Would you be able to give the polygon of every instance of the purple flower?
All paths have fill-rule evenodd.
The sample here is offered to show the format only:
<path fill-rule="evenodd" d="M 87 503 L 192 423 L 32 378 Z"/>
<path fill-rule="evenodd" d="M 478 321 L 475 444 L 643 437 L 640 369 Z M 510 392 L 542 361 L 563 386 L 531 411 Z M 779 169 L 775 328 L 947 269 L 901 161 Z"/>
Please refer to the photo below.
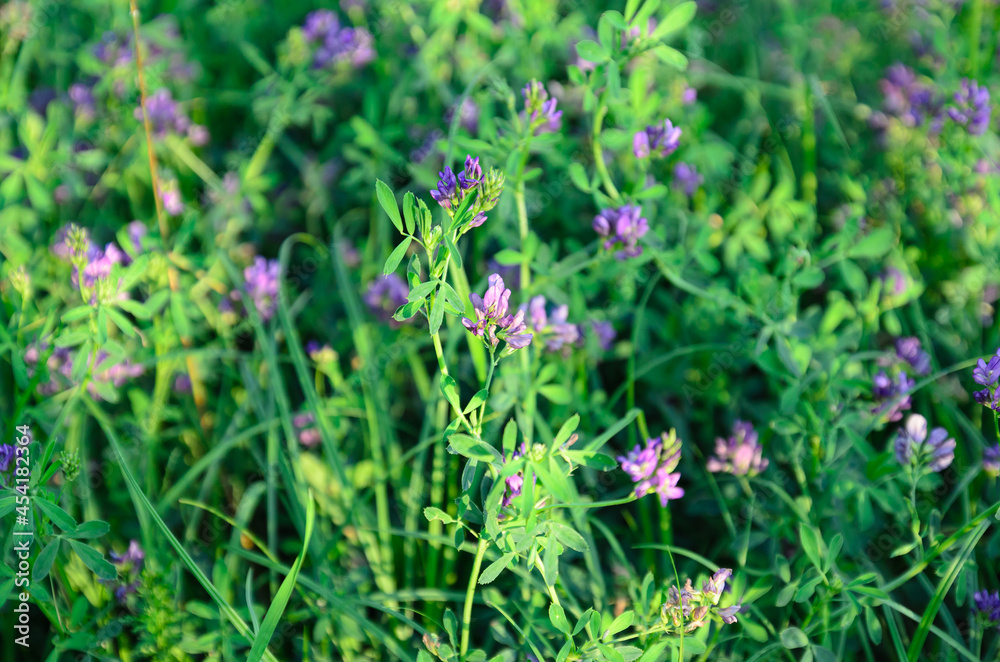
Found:
<path fill-rule="evenodd" d="M 190 376 L 185 373 L 177 375 L 174 381 L 173 389 L 176 393 L 183 394 L 191 393 L 192 389 L 192 382 Z"/>
<path fill-rule="evenodd" d="M 908 284 L 905 276 L 902 271 L 895 267 L 889 267 L 882 273 L 883 289 L 883 293 L 890 296 L 900 296 L 906 293 L 908 289 Z"/>
<path fill-rule="evenodd" d="M 637 444 L 626 456 L 620 456 L 616 457 L 621 469 L 626 472 L 635 483 L 639 483 L 652 477 L 659 462 L 662 443 L 659 438 L 648 439 L 644 448 Z"/>
<path fill-rule="evenodd" d="M 477 189 L 476 195 L 480 194 L 483 190 L 485 182 L 478 157 L 467 155 L 463 170 L 456 175 L 449 166 L 445 166 L 443 170 L 438 173 L 439 177 L 437 188 L 430 191 L 432 198 L 442 207 L 449 210 L 457 207 L 460 203 L 473 189 Z M 486 214 L 480 210 L 468 224 L 469 227 L 478 227 L 486 221 Z M 492 208 L 492 204 L 486 207 L 484 199 L 481 195 L 475 203 L 473 211 Z M 500 191 L 496 191 L 498 197 Z"/>
<path fill-rule="evenodd" d="M 492 347 L 496 347 L 500 339 L 504 339 L 510 350 L 520 349 L 529 345 L 533 337 L 524 322 L 525 312 L 522 308 L 513 315 L 509 313 L 509 300 L 511 291 L 505 287 L 503 279 L 500 275 L 495 273 L 488 278 L 488 286 L 484 298 L 473 292 L 469 296 L 475 311 L 476 319 L 462 318 L 463 325 L 476 336 L 484 338 Z M 503 336 L 496 335 L 499 330 Z"/>
<path fill-rule="evenodd" d="M 1000 356 L 995 355 L 990 357 L 988 363 L 983 359 L 979 359 L 977 366 L 973 369 L 973 378 L 976 383 L 986 386 L 991 386 L 996 384 L 1000 378 Z"/>
<path fill-rule="evenodd" d="M 930 355 L 922 350 L 922 346 L 920 340 L 915 337 L 903 337 L 896 340 L 895 345 L 896 353 L 898 358 L 908 363 L 917 375 L 927 375 L 930 371 Z"/>
<path fill-rule="evenodd" d="M 161 88 L 147 98 L 145 106 L 154 135 L 161 138 L 169 133 L 184 134 L 190 125 L 189 119 L 179 108 L 169 89 Z M 135 119 L 143 121 L 143 110 L 141 106 L 134 110 Z"/>
<path fill-rule="evenodd" d="M 722 619 L 725 624 L 734 624 L 738 621 L 735 615 L 741 610 L 741 605 L 734 605 L 732 606 L 720 609 L 716 612 Z"/>
<path fill-rule="evenodd" d="M 679 472 L 669 473 L 665 467 L 659 467 L 651 482 L 653 489 L 660 498 L 661 506 L 666 507 L 669 500 L 674 500 L 682 498 L 685 493 L 684 489 L 677 486 L 681 475 Z"/>
<path fill-rule="evenodd" d="M 664 119 L 661 124 L 647 126 L 644 130 L 637 132 L 633 138 L 633 151 L 636 157 L 641 159 L 649 157 L 653 153 L 657 153 L 661 157 L 666 157 L 677 149 L 682 132 L 679 127 L 675 127 L 669 119 Z"/>
<path fill-rule="evenodd" d="M 885 414 L 888 421 L 899 421 L 902 417 L 902 411 L 910 409 L 912 405 L 908 392 L 915 386 L 915 382 L 909 378 L 905 372 L 900 372 L 896 382 L 892 381 L 884 371 L 880 371 L 873 380 L 873 397 L 878 405 L 871 411 L 876 415 Z"/>
<path fill-rule="evenodd" d="M 918 467 L 925 465 L 930 471 L 939 472 L 948 467 L 953 462 L 956 443 L 944 428 L 933 428 L 928 436 L 927 421 L 921 414 L 912 414 L 907 417 L 905 426 L 898 431 L 894 446 L 896 458 L 900 464 Z"/>
<path fill-rule="evenodd" d="M 364 28 L 341 27 L 339 20 L 333 12 L 328 10 L 317 10 L 307 15 L 302 31 L 307 42 L 318 44 L 313 59 L 313 67 L 320 68 L 347 63 L 354 67 L 360 67 L 374 59 L 373 39 L 370 33 Z"/>
<path fill-rule="evenodd" d="M 457 176 L 458 185 L 464 190 L 472 189 L 480 183 L 482 179 L 482 170 L 479 161 L 479 157 L 474 158 L 467 154 L 464 166 L 464 170 Z"/>
<path fill-rule="evenodd" d="M 703 583 L 702 591 L 708 598 L 712 600 L 713 604 L 717 604 L 725 589 L 725 582 L 732 574 L 732 570 L 728 568 L 720 568 L 709 580 Z"/>
<path fill-rule="evenodd" d="M 733 426 L 733 435 L 726 439 L 716 438 L 715 455 L 707 460 L 707 469 L 711 472 L 724 472 L 739 476 L 755 476 L 767 468 L 769 461 L 762 457 L 762 448 L 758 442 L 758 434 L 751 423 L 737 420 Z"/>
<path fill-rule="evenodd" d="M 687 86 L 686 86 L 682 94 L 682 103 L 685 105 L 691 105 L 695 103 L 697 99 L 697 89 Z"/>
<path fill-rule="evenodd" d="M 975 391 L 973 394 L 974 401 L 994 411 L 1000 411 L 1000 389 L 992 393 L 990 387 L 979 391 Z"/>
<path fill-rule="evenodd" d="M 314 413 L 306 412 L 295 416 L 292 421 L 293 425 L 296 430 L 296 435 L 298 440 L 301 445 L 307 448 L 311 448 L 317 445 L 321 440 L 321 436 L 318 428 L 314 425 L 316 421 Z"/>
<path fill-rule="evenodd" d="M 74 105 L 74 111 L 78 116 L 86 118 L 92 118 L 95 113 L 95 101 L 91 87 L 80 83 L 76 83 L 71 85 L 68 91 L 69 96 Z"/>
<path fill-rule="evenodd" d="M 626 472 L 635 484 L 635 497 L 639 498 L 654 491 L 660 498 L 661 504 L 665 507 L 668 501 L 681 498 L 685 491 L 677 486 L 681 474 L 675 471 L 680 461 L 681 443 L 673 429 L 668 433 L 663 433 L 659 438 L 647 439 L 645 447 L 637 446 L 625 456 L 615 458 L 620 462 L 622 470 Z"/>
<path fill-rule="evenodd" d="M 260 256 L 256 256 L 253 264 L 244 270 L 245 289 L 260 316 L 265 322 L 271 319 L 276 311 L 280 283 L 279 283 L 281 267 L 277 260 L 269 260 Z"/>
<path fill-rule="evenodd" d="M 550 97 L 543 84 L 534 79 L 522 89 L 522 94 L 524 98 L 525 108 L 521 115 L 522 119 L 527 117 L 535 135 L 543 133 L 556 132 L 561 129 L 562 110 L 557 110 L 557 99 Z"/>
<path fill-rule="evenodd" d="M 396 310 L 407 302 L 409 289 L 405 281 L 394 272 L 386 276 L 377 278 L 369 284 L 363 298 L 370 311 L 380 319 L 386 322 L 393 321 L 392 317 Z"/>
<path fill-rule="evenodd" d="M 885 77 L 880 82 L 880 87 L 883 94 L 883 112 L 901 120 L 904 125 L 913 127 L 922 125 L 928 117 L 937 116 L 939 105 L 935 100 L 932 89 L 918 82 L 914 71 L 899 62 L 887 68 Z"/>
<path fill-rule="evenodd" d="M 989 127 L 991 112 L 990 94 L 986 86 L 980 86 L 976 80 L 963 79 L 960 90 L 954 94 L 954 101 L 956 105 L 949 106 L 946 111 L 949 118 L 962 126 L 966 126 L 970 135 L 983 135 Z"/>
<path fill-rule="evenodd" d="M 1000 443 L 996 443 L 992 446 L 989 446 L 984 449 L 983 456 L 983 469 L 986 473 L 994 478 L 1000 476 Z"/>
<path fill-rule="evenodd" d="M 178 216 L 184 212 L 185 206 L 181 197 L 176 181 L 169 181 L 163 184 L 161 191 L 161 201 L 164 209 L 170 216 Z"/>
<path fill-rule="evenodd" d="M 596 335 L 601 346 L 604 351 L 609 351 L 616 336 L 616 332 L 612 323 L 605 321 L 591 321 L 590 328 L 594 335 Z"/>
<path fill-rule="evenodd" d="M 643 249 L 638 244 L 638 239 L 642 237 L 647 233 L 649 228 L 647 219 L 641 216 L 641 206 L 624 206 L 617 209 L 604 209 L 594 218 L 593 225 L 594 230 L 601 236 L 606 238 L 603 245 L 606 250 L 616 249 L 616 257 L 621 260 L 641 255 Z"/>
<path fill-rule="evenodd" d="M 445 166 L 443 170 L 438 173 L 439 179 L 436 189 L 430 192 L 433 199 L 441 206 L 447 209 L 451 208 L 456 197 L 457 183 L 456 177 L 449 166 Z"/>
<path fill-rule="evenodd" d="M 564 304 L 555 308 L 549 316 L 546 311 L 546 301 L 544 296 L 539 295 L 533 298 L 529 304 L 530 321 L 533 332 L 545 339 L 547 349 L 554 351 L 575 344 L 579 339 L 579 327 L 567 322 L 568 312 L 568 306 Z"/>
<path fill-rule="evenodd" d="M 996 591 L 991 594 L 985 589 L 974 594 L 974 602 L 976 611 L 984 615 L 986 619 L 992 623 L 1000 620 L 1000 592 Z"/>
<path fill-rule="evenodd" d="M 141 251 L 143 247 L 143 240 L 148 233 L 148 230 L 143 222 L 138 220 L 135 220 L 128 224 L 128 235 L 135 252 Z"/>
<path fill-rule="evenodd" d="M 11 463 L 15 456 L 15 449 L 13 445 L 5 444 L 0 444 L 0 472 L 7 472 Z"/>
<path fill-rule="evenodd" d="M 144 559 L 144 552 L 139 544 L 136 540 L 131 540 L 127 551 L 123 554 L 118 554 L 112 551 L 109 555 L 113 563 L 120 566 L 141 564 Z"/>
<path fill-rule="evenodd" d="M 675 190 L 682 191 L 689 197 L 700 187 L 704 180 L 703 176 L 699 174 L 694 166 L 683 162 L 679 162 L 674 166 L 672 186 Z"/>
<path fill-rule="evenodd" d="M 515 498 L 521 495 L 524 482 L 521 472 L 518 472 L 505 479 L 505 491 L 501 503 L 501 508 L 507 508 L 512 504 Z M 525 443 L 522 443 L 519 449 L 514 451 L 511 456 L 510 461 L 515 460 L 527 454 L 527 448 Z M 509 460 L 504 459 L 504 464 Z"/>

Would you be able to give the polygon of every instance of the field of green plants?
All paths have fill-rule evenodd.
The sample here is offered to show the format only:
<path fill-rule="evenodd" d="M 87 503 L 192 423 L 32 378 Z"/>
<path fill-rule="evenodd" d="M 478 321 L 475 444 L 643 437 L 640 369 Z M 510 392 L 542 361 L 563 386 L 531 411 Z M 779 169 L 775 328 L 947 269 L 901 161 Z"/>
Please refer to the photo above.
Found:
<path fill-rule="evenodd" d="M 415 0 L 165 0 L 0 0 L 0 659 L 53 661 L 510 662 L 952 662 L 1000 661 L 1000 146 L 990 92 L 1000 83 L 1000 6 L 993 0 Z"/>

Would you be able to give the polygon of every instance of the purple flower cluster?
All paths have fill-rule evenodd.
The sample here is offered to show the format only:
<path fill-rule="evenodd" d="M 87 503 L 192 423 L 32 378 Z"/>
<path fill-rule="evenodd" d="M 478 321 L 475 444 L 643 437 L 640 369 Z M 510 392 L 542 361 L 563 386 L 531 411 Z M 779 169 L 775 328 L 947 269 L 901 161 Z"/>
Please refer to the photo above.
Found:
<path fill-rule="evenodd" d="M 608 351 L 611 347 L 616 337 L 616 333 L 613 323 L 606 321 L 592 321 L 589 326 L 590 330 L 597 338 L 600 345 L 604 351 Z"/>
<path fill-rule="evenodd" d="M 686 196 L 691 197 L 704 181 L 703 177 L 694 166 L 683 162 L 679 162 L 674 166 L 673 173 L 672 187 L 676 190 L 683 191 Z"/>
<path fill-rule="evenodd" d="M 100 300 L 113 300 L 128 298 L 127 292 L 120 292 L 121 279 L 116 283 L 109 282 L 114 265 L 128 266 L 133 260 L 116 243 L 110 242 L 102 249 L 92 242 L 88 232 L 83 228 L 70 224 L 57 231 L 56 240 L 50 251 L 58 258 L 73 265 L 71 280 L 74 287 L 82 286 L 89 295 L 89 304 L 94 305 Z"/>
<path fill-rule="evenodd" d="M 659 496 L 662 507 L 666 507 L 668 501 L 683 498 L 684 490 L 677 485 L 682 474 L 675 471 L 679 463 L 681 454 L 681 443 L 673 429 L 668 433 L 664 433 L 658 438 L 647 439 L 645 446 L 636 445 L 627 455 L 616 458 L 622 468 L 636 484 L 635 489 L 636 499 L 654 491 Z"/>
<path fill-rule="evenodd" d="M 171 93 L 168 89 L 162 88 L 147 97 L 145 107 L 149 117 L 153 133 L 158 138 L 162 138 L 168 134 L 187 135 L 193 145 L 198 146 L 207 144 L 209 137 L 207 128 L 201 125 L 192 124 L 173 98 Z M 141 106 L 134 110 L 134 115 L 137 120 L 143 120 L 143 111 Z"/>
<path fill-rule="evenodd" d="M 540 295 L 531 299 L 528 308 L 530 326 L 534 334 L 543 340 L 550 351 L 556 351 L 568 346 L 576 344 L 581 338 L 580 330 L 578 326 L 567 322 L 568 314 L 568 305 L 564 304 L 556 307 L 551 313 L 547 313 L 546 298 Z"/>
<path fill-rule="evenodd" d="M 991 117 L 991 109 L 990 94 L 987 88 L 980 85 L 976 80 L 963 79 L 960 89 L 953 95 L 955 105 L 948 106 L 946 110 L 948 117 L 958 124 L 967 127 L 969 135 L 982 135 L 988 130 Z"/>
<path fill-rule="evenodd" d="M 522 120 L 527 119 L 529 126 L 535 135 L 560 131 L 562 124 L 562 111 L 556 109 L 557 101 L 554 97 L 550 98 L 548 93 L 543 84 L 534 79 L 521 90 L 524 98 L 525 110 L 521 113 Z"/>
<path fill-rule="evenodd" d="M 505 508 L 511 506 L 515 498 L 521 495 L 524 482 L 522 472 L 518 472 L 505 479 L 505 488 L 500 507 Z M 519 448 L 511 455 L 510 462 L 527 455 L 527 449 L 526 444 L 522 442 Z"/>
<path fill-rule="evenodd" d="M 1000 476 L 1000 443 L 996 443 L 992 446 L 988 446 L 983 453 L 983 470 L 988 475 L 995 478 Z"/>
<path fill-rule="evenodd" d="M 991 593 L 984 589 L 974 594 L 975 611 L 982 615 L 983 619 L 990 624 L 1000 624 L 1000 591 L 995 591 Z"/>
<path fill-rule="evenodd" d="M 476 319 L 462 318 L 463 325 L 476 336 L 481 337 L 494 349 L 501 338 L 505 341 L 509 351 L 525 348 L 531 343 L 533 335 L 529 333 L 524 321 L 525 313 L 524 309 L 518 310 L 516 314 L 509 314 L 509 299 L 511 291 L 505 287 L 502 277 L 498 274 L 493 274 L 488 279 L 488 286 L 484 298 L 475 293 L 470 293 L 470 300 L 475 308 Z"/>
<path fill-rule="evenodd" d="M 449 209 L 457 207 L 468 191 L 473 189 L 482 181 L 482 171 L 478 157 L 474 158 L 467 154 L 464 169 L 456 175 L 449 166 L 445 166 L 443 170 L 438 173 L 439 177 L 437 188 L 430 191 L 431 196 L 442 208 Z"/>
<path fill-rule="evenodd" d="M 731 569 L 721 568 L 707 581 L 703 582 L 701 590 L 695 589 L 690 579 L 686 580 L 682 589 L 673 584 L 667 591 L 667 597 L 661 608 L 661 618 L 665 625 L 674 627 L 674 633 L 682 632 L 689 633 L 707 624 L 709 617 L 713 613 L 726 624 L 733 624 L 737 622 L 736 614 L 741 610 L 742 605 L 738 604 L 719 609 L 718 604 L 723 592 L 727 590 L 725 583 L 732 573 Z"/>
<path fill-rule="evenodd" d="M 638 240 L 648 232 L 649 228 L 647 219 L 641 216 L 642 211 L 640 206 L 625 205 L 617 209 L 604 209 L 593 219 L 593 227 L 599 236 L 606 238 L 603 245 L 606 250 L 616 250 L 616 257 L 621 260 L 641 255 L 643 249 L 638 244 Z"/>
<path fill-rule="evenodd" d="M 15 446 L 8 444 L 0 444 L 0 473 L 7 472 L 15 456 Z"/>
<path fill-rule="evenodd" d="M 922 125 L 928 117 L 935 117 L 937 113 L 933 89 L 919 82 L 913 70 L 898 62 L 887 69 L 885 76 L 879 83 L 883 96 L 883 112 L 872 117 L 872 124 L 877 128 L 886 128 L 886 115 L 898 118 L 904 125 L 913 127 Z"/>
<path fill-rule="evenodd" d="M 930 371 L 930 356 L 927 352 L 923 351 L 921 343 L 919 339 L 915 337 L 902 337 L 895 340 L 895 347 L 897 358 L 909 364 L 915 373 L 919 375 L 927 375 Z"/>
<path fill-rule="evenodd" d="M 269 260 L 260 256 L 256 256 L 253 264 L 244 270 L 244 289 L 263 321 L 269 321 L 274 315 L 276 311 L 280 284 L 280 263 L 276 260 Z M 242 293 L 235 290 L 232 294 L 234 300 L 242 297 Z"/>
<path fill-rule="evenodd" d="M 939 472 L 950 466 L 954 458 L 955 442 L 944 428 L 934 428 L 928 433 L 928 426 L 926 418 L 919 414 L 912 414 L 907 417 L 904 427 L 899 430 L 894 445 L 896 459 L 901 465 L 917 468 L 925 467 L 930 471 Z"/>
<path fill-rule="evenodd" d="M 996 354 L 985 359 L 979 359 L 977 365 L 973 370 L 973 379 L 976 383 L 986 387 L 973 393 L 974 400 L 978 403 L 983 405 L 996 412 L 1000 412 L 1000 390 L 998 390 L 998 382 L 1000 382 L 1000 348 Z"/>
<path fill-rule="evenodd" d="M 406 303 L 409 289 L 405 281 L 398 274 L 391 273 L 386 276 L 377 278 L 370 283 L 363 297 L 364 302 L 372 313 L 382 321 L 394 323 L 393 315 L 398 308 Z"/>
<path fill-rule="evenodd" d="M 758 441 L 758 434 L 751 423 L 738 420 L 733 424 L 733 435 L 726 439 L 716 438 L 715 455 L 707 460 L 707 469 L 711 472 L 724 472 L 739 476 L 755 476 L 767 468 L 769 461 L 762 457 L 762 448 Z"/>
<path fill-rule="evenodd" d="M 313 60 L 313 66 L 318 69 L 345 63 L 357 68 L 362 66 L 373 60 L 375 56 L 372 36 L 366 29 L 341 26 L 336 14 L 328 10 L 323 9 L 314 11 L 307 15 L 302 31 L 307 42 L 317 44 Z"/>
<path fill-rule="evenodd" d="M 885 371 L 881 371 L 873 378 L 872 394 L 876 404 L 871 413 L 877 415 L 885 415 L 888 421 L 899 421 L 902 417 L 902 411 L 910 409 L 912 405 L 909 391 L 915 386 L 915 382 L 907 376 L 907 372 L 901 371 L 895 382 L 891 379 Z"/>
<path fill-rule="evenodd" d="M 641 159 L 648 158 L 651 154 L 655 153 L 662 157 L 668 156 L 678 148 L 682 131 L 679 127 L 675 127 L 669 119 L 664 119 L 661 123 L 647 126 L 644 130 L 635 133 L 633 139 L 633 150 L 635 157 Z"/>
<path fill-rule="evenodd" d="M 321 436 L 319 430 L 315 425 L 316 421 L 315 416 L 311 411 L 296 415 L 293 419 L 292 422 L 295 429 L 297 438 L 300 444 L 307 448 L 311 448 L 317 445 L 321 440 Z"/>
<path fill-rule="evenodd" d="M 123 602 L 128 595 L 136 592 L 140 584 L 140 577 L 145 556 L 144 552 L 137 541 L 131 540 L 126 552 L 122 555 L 111 551 L 109 555 L 113 564 L 118 567 L 120 573 L 127 575 L 132 581 L 118 585 L 114 592 L 116 599 Z"/>

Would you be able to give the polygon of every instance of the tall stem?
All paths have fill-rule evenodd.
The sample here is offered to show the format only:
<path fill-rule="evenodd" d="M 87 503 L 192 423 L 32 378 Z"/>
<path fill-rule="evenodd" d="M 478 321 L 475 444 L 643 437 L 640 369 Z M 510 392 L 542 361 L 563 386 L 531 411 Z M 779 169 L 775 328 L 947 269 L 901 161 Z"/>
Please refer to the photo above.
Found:
<path fill-rule="evenodd" d="M 607 106 L 602 104 L 598 109 L 595 116 L 592 139 L 593 154 L 597 170 L 602 180 L 604 186 L 608 194 L 616 203 L 620 197 L 620 195 L 611 178 L 606 166 L 600 144 L 600 136 L 603 120 L 608 110 Z"/>
<path fill-rule="evenodd" d="M 472 570 L 469 580 L 467 588 L 463 613 L 463 623 L 460 650 L 460 654 L 464 657 L 468 649 L 472 607 L 474 599 L 475 591 L 479 576 L 482 563 L 488 544 L 484 536 L 481 536 L 478 542 Z"/>

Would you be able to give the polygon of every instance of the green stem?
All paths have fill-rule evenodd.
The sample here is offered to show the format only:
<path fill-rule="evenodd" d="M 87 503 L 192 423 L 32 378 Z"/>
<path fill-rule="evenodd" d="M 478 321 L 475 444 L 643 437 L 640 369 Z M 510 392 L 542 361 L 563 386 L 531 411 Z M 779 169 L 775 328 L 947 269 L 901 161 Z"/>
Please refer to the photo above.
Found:
<path fill-rule="evenodd" d="M 485 554 L 488 544 L 485 536 L 481 536 L 478 542 L 472 570 L 469 580 L 466 593 L 463 614 L 463 625 L 461 637 L 460 654 L 464 657 L 468 649 L 472 607 L 474 599 L 475 591 L 479 576 L 483 558 Z"/>
<path fill-rule="evenodd" d="M 594 155 L 595 165 L 605 188 L 609 196 L 616 202 L 620 199 L 620 195 L 611 178 L 605 163 L 600 143 L 600 136 L 603 120 L 608 110 L 607 106 L 602 104 L 598 109 L 595 115 L 592 139 L 593 157 Z"/>
<path fill-rule="evenodd" d="M 973 0 L 970 13 L 968 28 L 969 52 L 968 69 L 970 78 L 978 78 L 979 62 L 980 39 L 983 14 L 983 0 Z"/>

